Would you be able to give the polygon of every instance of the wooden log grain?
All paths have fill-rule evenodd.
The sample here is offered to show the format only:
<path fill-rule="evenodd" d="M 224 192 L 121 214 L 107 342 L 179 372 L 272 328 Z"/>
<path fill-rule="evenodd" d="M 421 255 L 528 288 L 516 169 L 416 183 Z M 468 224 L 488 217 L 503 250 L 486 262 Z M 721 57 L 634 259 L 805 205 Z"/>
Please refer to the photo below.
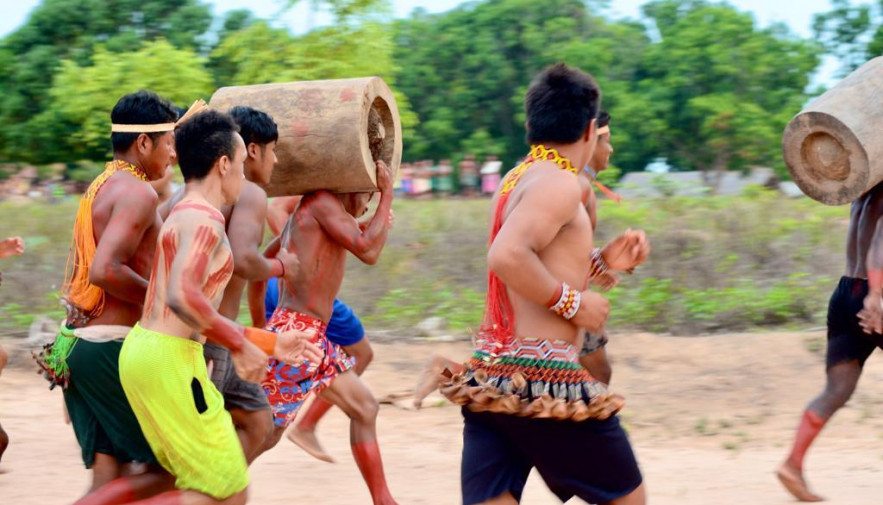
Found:
<path fill-rule="evenodd" d="M 223 112 L 241 104 L 264 111 L 273 117 L 279 128 L 279 140 L 277 146 L 278 161 L 269 184 L 264 187 L 269 196 L 284 196 L 304 194 L 323 189 L 339 193 L 377 191 L 375 159 L 382 159 L 396 175 L 401 163 L 402 137 L 399 114 L 392 91 L 380 77 L 296 82 L 220 88 L 211 98 L 210 106 Z"/>
<path fill-rule="evenodd" d="M 829 205 L 839 205 L 851 202 L 883 180 L 883 139 L 880 134 L 883 126 L 883 57 L 878 57 L 866 63 L 807 106 L 793 118 L 784 131 L 782 144 L 784 159 L 793 180 L 804 193 L 816 200 Z"/>

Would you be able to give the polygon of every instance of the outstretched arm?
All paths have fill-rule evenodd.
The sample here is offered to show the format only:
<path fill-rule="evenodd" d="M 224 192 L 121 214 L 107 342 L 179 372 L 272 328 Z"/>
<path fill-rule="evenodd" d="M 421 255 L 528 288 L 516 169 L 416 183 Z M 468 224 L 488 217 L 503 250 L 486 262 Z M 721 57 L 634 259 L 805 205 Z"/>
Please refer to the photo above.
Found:
<path fill-rule="evenodd" d="M 379 204 L 370 222 L 363 229 L 355 219 L 347 213 L 337 198 L 329 194 L 320 195 L 314 203 L 317 207 L 315 214 L 317 220 L 324 231 L 336 241 L 366 264 L 372 265 L 376 263 L 385 244 L 390 224 L 390 214 L 393 197 L 391 174 L 389 168 L 382 162 L 377 162 L 378 183 L 381 195 Z"/>
<path fill-rule="evenodd" d="M 122 185 L 114 190 L 118 192 L 127 192 L 114 206 L 107 224 L 98 243 L 89 274 L 89 281 L 116 298 L 137 304 L 143 304 L 149 281 L 137 273 L 127 264 L 134 255 L 142 241 L 146 230 L 157 221 L 157 194 L 147 185 L 139 183 Z"/>

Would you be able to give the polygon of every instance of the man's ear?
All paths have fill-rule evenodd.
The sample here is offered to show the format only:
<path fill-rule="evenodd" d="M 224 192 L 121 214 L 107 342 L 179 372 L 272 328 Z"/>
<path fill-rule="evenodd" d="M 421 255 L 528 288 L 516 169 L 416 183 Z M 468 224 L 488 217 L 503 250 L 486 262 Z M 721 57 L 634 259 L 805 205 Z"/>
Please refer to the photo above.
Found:
<path fill-rule="evenodd" d="M 224 155 L 218 159 L 217 164 L 220 175 L 222 179 L 226 177 L 230 170 L 230 165 L 231 165 L 229 157 Z"/>
<path fill-rule="evenodd" d="M 142 154 L 147 155 L 151 153 L 154 147 L 154 143 L 148 134 L 144 133 L 140 133 L 136 139 L 135 143 L 137 148 L 138 152 Z"/>
<path fill-rule="evenodd" d="M 259 154 L 262 150 L 261 146 L 256 143 L 252 142 L 247 145 L 247 157 L 253 159 L 258 160 Z"/>
<path fill-rule="evenodd" d="M 593 137 L 597 136 L 597 119 L 593 118 L 590 122 L 584 134 L 584 141 L 590 141 Z"/>

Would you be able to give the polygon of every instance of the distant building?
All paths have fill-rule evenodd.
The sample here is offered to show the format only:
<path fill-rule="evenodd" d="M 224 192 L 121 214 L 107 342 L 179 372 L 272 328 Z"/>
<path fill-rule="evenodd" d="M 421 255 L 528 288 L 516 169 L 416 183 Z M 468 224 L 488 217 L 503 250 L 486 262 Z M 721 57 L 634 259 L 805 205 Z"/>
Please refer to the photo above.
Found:
<path fill-rule="evenodd" d="M 701 172 L 695 171 L 687 172 L 629 172 L 620 181 L 616 191 L 624 198 L 650 198 L 666 196 L 703 196 L 712 194 L 712 188 L 706 185 Z M 741 172 L 729 171 L 724 174 L 715 194 L 721 196 L 731 196 L 743 194 L 746 188 L 753 186 L 761 186 L 778 189 L 787 196 L 792 197 L 802 196 L 802 192 L 791 182 L 782 182 L 772 169 L 759 167 L 751 169 L 746 175 Z"/>

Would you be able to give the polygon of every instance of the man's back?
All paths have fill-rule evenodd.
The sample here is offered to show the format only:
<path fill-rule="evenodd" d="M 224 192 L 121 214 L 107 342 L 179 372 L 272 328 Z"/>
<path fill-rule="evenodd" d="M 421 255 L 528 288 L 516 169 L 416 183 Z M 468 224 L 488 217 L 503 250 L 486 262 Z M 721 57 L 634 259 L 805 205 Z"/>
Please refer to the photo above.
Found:
<path fill-rule="evenodd" d="M 341 286 L 345 268 L 347 249 L 328 235 L 319 223 L 317 213 L 328 213 L 328 209 L 339 209 L 339 213 L 346 214 L 345 210 L 334 195 L 328 192 L 321 191 L 304 197 L 283 231 L 283 244 L 297 254 L 301 265 L 296 283 L 280 292 L 280 305 L 289 309 L 316 317 L 326 322 L 330 320 L 333 309 L 333 302 Z"/>
<path fill-rule="evenodd" d="M 585 287 L 589 266 L 588 259 L 592 249 L 593 234 L 588 214 L 582 206 L 581 191 L 575 176 L 563 171 L 552 163 L 538 162 L 527 170 L 512 191 L 503 214 L 501 232 L 507 227 L 507 223 L 512 218 L 513 233 L 525 237 L 524 230 L 542 228 L 547 221 L 548 212 L 563 213 L 566 224 L 536 253 L 539 259 L 551 274 L 581 291 Z M 546 307 L 528 301 L 509 288 L 509 295 L 516 316 L 515 325 L 515 335 L 521 337 L 560 340 L 574 343 L 577 337 L 577 327 L 550 311 Z M 549 203 L 553 200 L 557 209 L 550 209 Z M 553 199 L 549 198 L 550 191 L 557 196 Z M 496 207 L 498 194 L 491 207 Z"/>

